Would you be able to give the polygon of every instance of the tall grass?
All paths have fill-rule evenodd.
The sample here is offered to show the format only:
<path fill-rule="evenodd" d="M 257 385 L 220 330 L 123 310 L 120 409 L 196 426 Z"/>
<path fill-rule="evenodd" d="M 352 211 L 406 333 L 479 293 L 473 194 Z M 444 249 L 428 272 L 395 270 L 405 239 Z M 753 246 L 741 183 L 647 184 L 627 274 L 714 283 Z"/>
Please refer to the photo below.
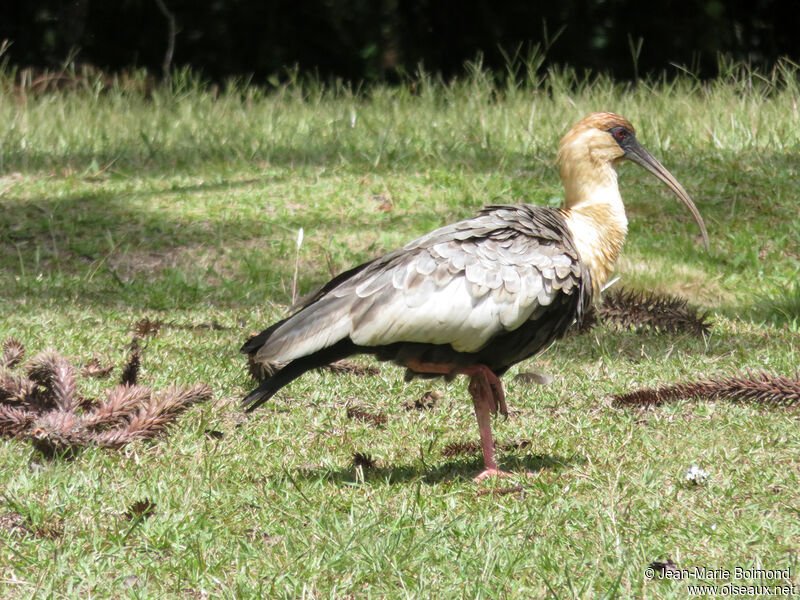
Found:
<path fill-rule="evenodd" d="M 361 170 L 400 164 L 415 168 L 469 161 L 488 166 L 509 159 L 519 162 L 550 152 L 553 143 L 569 124 L 592 110 L 613 109 L 624 114 L 640 127 L 648 144 L 659 151 L 698 153 L 753 151 L 788 152 L 800 143 L 800 113 L 798 109 L 798 67 L 787 60 L 765 74 L 721 60 L 719 78 L 703 82 L 684 72 L 631 85 L 617 83 L 602 75 L 580 74 L 569 68 L 536 69 L 535 54 L 532 68 L 509 67 L 514 74 L 501 81 L 475 63 L 467 65 L 466 77 L 447 82 L 423 71 L 398 88 L 379 85 L 357 90 L 340 84 L 328 85 L 296 74 L 284 85 L 259 89 L 234 80 L 218 89 L 189 71 L 176 72 L 167 85 L 153 87 L 142 72 L 116 79 L 99 73 L 66 73 L 69 83 L 60 93 L 39 93 L 30 79 L 17 86 L 15 72 L 8 67 L 0 75 L 0 117 L 6 125 L 0 133 L 0 170 L 5 172 L 71 168 L 78 172 L 189 169 L 212 162 L 318 163 Z"/>

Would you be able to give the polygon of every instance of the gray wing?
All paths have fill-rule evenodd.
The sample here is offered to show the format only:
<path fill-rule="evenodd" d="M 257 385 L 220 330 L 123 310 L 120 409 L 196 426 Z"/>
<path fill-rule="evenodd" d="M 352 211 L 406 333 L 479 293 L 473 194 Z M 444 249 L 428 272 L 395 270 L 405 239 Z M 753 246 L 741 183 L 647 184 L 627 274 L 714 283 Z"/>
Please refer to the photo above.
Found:
<path fill-rule="evenodd" d="M 303 309 L 279 325 L 255 357 L 258 361 L 290 360 L 307 355 L 347 337 L 360 346 L 380 346 L 400 342 L 449 344 L 458 352 L 475 352 L 499 333 L 516 329 L 561 294 L 571 294 L 579 288 L 581 269 L 576 251 L 558 211 L 540 207 L 488 207 L 477 217 L 441 228 L 365 266 L 334 286 L 328 286 Z"/>

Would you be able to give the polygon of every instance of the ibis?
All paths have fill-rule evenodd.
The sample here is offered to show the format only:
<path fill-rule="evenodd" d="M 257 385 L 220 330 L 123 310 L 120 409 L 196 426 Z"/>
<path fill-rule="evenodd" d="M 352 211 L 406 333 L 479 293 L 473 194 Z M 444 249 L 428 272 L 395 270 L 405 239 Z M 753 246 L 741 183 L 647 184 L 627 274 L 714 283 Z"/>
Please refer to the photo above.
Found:
<path fill-rule="evenodd" d="M 589 114 L 570 129 L 560 142 L 557 159 L 565 192 L 562 208 L 527 205 L 495 205 L 482 208 L 476 216 L 436 229 L 397 250 L 343 272 L 305 299 L 294 313 L 249 339 L 240 349 L 253 363 L 266 366 L 269 374 L 242 402 L 250 412 L 303 373 L 355 354 L 364 354 L 405 367 L 407 378 L 467 375 L 478 426 L 485 469 L 474 479 L 510 475 L 497 467 L 490 415 L 507 415 L 507 404 L 500 378 L 510 367 L 540 352 L 581 319 L 609 276 L 620 253 L 627 231 L 627 220 L 614 168 L 625 158 L 641 166 L 665 183 L 693 214 L 708 248 L 708 235 L 700 213 L 680 182 L 638 142 L 632 125 L 624 117 L 607 111 Z"/>

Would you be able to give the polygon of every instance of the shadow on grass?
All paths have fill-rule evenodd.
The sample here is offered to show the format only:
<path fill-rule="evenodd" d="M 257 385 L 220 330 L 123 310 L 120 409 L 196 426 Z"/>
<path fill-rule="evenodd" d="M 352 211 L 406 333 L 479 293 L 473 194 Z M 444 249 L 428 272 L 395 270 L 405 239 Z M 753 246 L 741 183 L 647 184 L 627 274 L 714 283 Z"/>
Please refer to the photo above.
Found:
<path fill-rule="evenodd" d="M 230 305 L 242 304 L 248 290 L 264 299 L 292 278 L 292 261 L 285 258 L 293 254 L 294 237 L 301 226 L 321 239 L 332 239 L 343 231 L 341 221 L 324 218 L 319 210 L 287 215 L 283 209 L 283 198 L 265 196 L 263 206 L 248 206 L 244 211 L 229 210 L 223 199 L 240 188 L 258 190 L 272 182 L 293 177 L 289 170 L 285 176 L 186 185 L 164 190 L 149 190 L 119 193 L 104 191 L 26 198 L 4 195 L 0 217 L 0 271 L 9 275 L 9 285 L 4 285 L 0 297 L 36 301 L 73 297 L 73 303 L 95 306 L 120 303 L 141 309 L 223 303 Z M 142 208 L 151 200 L 196 194 L 218 195 L 216 210 L 224 215 L 204 218 L 162 207 Z M 350 214 L 347 226 L 351 231 L 374 231 L 377 218 L 388 228 L 409 228 L 410 220 L 435 219 L 434 209 L 422 207 L 413 214 Z M 300 289 L 309 289 L 328 276 L 325 260 L 317 259 L 316 272 L 301 273 Z M 227 255 L 224 274 L 215 272 L 215 259 Z M 192 259 L 198 252 L 210 263 L 207 268 Z"/>
<path fill-rule="evenodd" d="M 231 167 L 245 169 L 254 165 L 266 165 L 272 168 L 285 168 L 287 173 L 302 167 L 331 167 L 357 173 L 413 173 L 432 168 L 449 169 L 464 169 L 478 173 L 491 173 L 501 164 L 518 168 L 529 168 L 532 163 L 555 158 L 557 139 L 541 149 L 541 155 L 527 155 L 522 152 L 504 150 L 503 146 L 484 148 L 477 144 L 464 144 L 447 140 L 428 153 L 421 153 L 414 137 L 400 139 L 393 147 L 383 147 L 380 138 L 362 138 L 358 145 L 324 136 L 301 137 L 296 143 L 269 143 L 255 152 L 245 147 L 208 145 L 205 140 L 192 144 L 175 144 L 154 148 L 132 145 L 129 139 L 103 150 L 77 151 L 73 148 L 65 151 L 47 151 L 31 149 L 4 150 L 1 175 L 11 173 L 36 174 L 46 170 L 67 171 L 90 174 L 102 165 L 117 173 L 142 173 L 156 177 L 173 175 L 180 172 L 201 174 L 210 168 Z"/>
<path fill-rule="evenodd" d="M 71 298 L 71 302 L 93 306 L 122 303 L 135 309 L 190 307 L 200 304 L 253 305 L 248 297 L 271 298 L 291 280 L 294 233 L 301 226 L 323 240 L 341 234 L 342 224 L 332 211 L 298 209 L 295 215 L 284 213 L 285 198 L 269 193 L 269 183 L 298 180 L 297 171 L 292 168 L 294 159 L 303 156 L 284 148 L 272 174 L 243 180 L 205 182 L 164 189 L 116 193 L 112 190 L 67 192 L 62 195 L 18 198 L 4 193 L 0 213 L 0 271 L 8 275 L 8 285 L 3 284 L 0 298 L 37 301 Z M 354 232 L 382 229 L 413 230 L 413 224 L 443 222 L 434 202 L 415 207 L 413 213 L 349 213 L 347 227 Z M 747 197 L 737 198 L 738 212 L 748 211 L 749 223 L 775 219 L 775 228 L 786 234 L 790 203 L 766 203 L 758 199 L 768 180 L 763 177 L 749 184 Z M 181 216 L 181 212 L 149 207 L 150 200 L 175 198 L 175 202 L 197 193 L 218 197 L 224 215 Z M 498 156 L 490 155 L 465 160 L 454 154 L 443 164 L 390 164 L 383 170 L 398 174 L 430 168 L 445 169 L 452 163 L 459 169 L 483 174 Z M 731 266 L 742 252 L 720 251 L 708 256 L 683 256 L 679 247 L 674 260 L 702 262 L 710 272 L 722 273 L 745 266 Z M 265 189 L 263 208 L 276 207 L 275 214 L 269 214 L 259 206 L 238 210 L 224 205 L 226 195 L 246 188 Z M 716 223 L 719 233 L 732 218 L 727 203 L 721 200 L 702 208 L 709 223 Z M 318 256 L 312 267 L 315 271 L 301 271 L 300 288 L 307 290 L 327 279 L 327 264 Z M 511 153 L 502 169 L 512 175 L 532 159 Z M 232 248 L 225 274 L 214 273 L 214 256 Z M 298 164 L 327 165 L 326 153 L 312 153 Z M 366 253 L 336 265 L 336 270 L 343 270 L 372 257 Z M 345 166 L 351 172 L 375 173 L 375 169 L 362 162 Z M 796 166 L 796 160 L 778 155 L 768 158 L 782 167 Z M 653 204 L 636 198 L 628 206 L 640 212 Z M 623 193 L 636 185 L 630 169 L 622 183 Z M 199 249 L 207 257 L 209 268 L 191 261 Z M 149 269 L 135 264 L 141 254 L 155 266 Z M 121 260 L 126 267 L 133 263 L 128 276 L 113 261 Z M 757 319 L 757 310 L 745 311 L 745 318 Z M 538 188 L 535 176 L 522 187 Z M 785 302 L 775 309 L 781 319 Z M 645 211 L 646 222 L 652 223 L 656 220 Z M 470 198 L 476 209 L 482 201 Z M 344 163 L 330 159 L 333 167 Z M 669 203 L 670 211 L 681 210 Z M 669 234 L 654 236 L 659 241 Z"/>
<path fill-rule="evenodd" d="M 467 459 L 455 459 L 433 467 L 427 467 L 420 462 L 409 464 L 372 467 L 363 469 L 363 484 L 380 483 L 399 484 L 420 480 L 428 484 L 432 484 L 460 479 L 470 480 L 484 469 L 482 457 Z M 529 472 L 534 474 L 544 471 L 559 471 L 575 464 L 585 464 L 586 458 L 576 456 L 561 457 L 546 455 L 512 455 L 504 456 L 499 459 L 499 467 L 523 478 L 523 472 Z M 348 485 L 361 484 L 356 466 L 334 470 L 326 469 L 302 469 L 297 472 L 297 477 L 306 480 L 324 480 L 339 485 Z"/>

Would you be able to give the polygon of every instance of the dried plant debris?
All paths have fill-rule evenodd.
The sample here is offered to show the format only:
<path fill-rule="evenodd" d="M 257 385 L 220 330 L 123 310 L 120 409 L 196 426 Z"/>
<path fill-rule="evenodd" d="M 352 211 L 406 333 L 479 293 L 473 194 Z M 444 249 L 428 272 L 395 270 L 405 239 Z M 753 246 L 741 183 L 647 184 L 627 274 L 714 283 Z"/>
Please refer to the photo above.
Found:
<path fill-rule="evenodd" d="M 374 468 L 376 466 L 376 462 L 369 454 L 358 452 L 354 452 L 352 458 L 352 462 L 353 466 L 357 468 L 360 467 L 365 470 Z"/>
<path fill-rule="evenodd" d="M 98 358 L 93 358 L 85 364 L 81 370 L 81 376 L 102 379 L 106 378 L 110 375 L 114 368 L 114 363 L 108 363 L 103 365 Z"/>
<path fill-rule="evenodd" d="M 402 404 L 403 408 L 407 410 L 430 410 L 434 408 L 437 401 L 443 397 L 443 393 L 436 390 L 424 392 L 422 396 L 412 401 L 407 401 Z"/>
<path fill-rule="evenodd" d="M 645 292 L 628 291 L 623 289 L 605 294 L 602 303 L 596 310 L 597 317 L 602 321 L 614 324 L 623 329 L 649 330 L 668 333 L 688 332 L 699 337 L 709 335 L 710 325 L 707 314 L 699 313 L 697 309 L 689 306 L 687 300 L 676 296 L 668 296 Z"/>
<path fill-rule="evenodd" d="M 207 322 L 202 322 L 198 324 L 184 324 L 172 322 L 166 322 L 158 320 L 154 320 L 144 317 L 135 323 L 133 329 L 134 335 L 140 338 L 150 337 L 154 337 L 158 335 L 162 328 L 167 328 L 185 330 L 211 330 L 218 331 L 227 330 L 231 328 L 222 325 L 215 320 Z"/>
<path fill-rule="evenodd" d="M 16 367 L 23 359 L 25 350 L 23 344 L 15 338 L 9 336 L 3 343 L 3 350 L 2 359 L 0 359 L 0 368 L 5 369 L 11 369 Z"/>
<path fill-rule="evenodd" d="M 573 324 L 568 331 L 568 334 L 573 335 L 581 335 L 588 332 L 599 324 L 598 313 L 596 306 L 589 306 L 587 310 L 584 313 L 581 319 Z"/>
<path fill-rule="evenodd" d="M 122 372 L 121 379 L 121 383 L 124 385 L 136 385 L 141 364 L 141 348 L 139 344 L 139 338 L 134 337 L 130 345 L 129 355 Z"/>
<path fill-rule="evenodd" d="M 471 455 L 480 451 L 481 447 L 479 443 L 474 441 L 470 441 L 468 442 L 454 442 L 449 444 L 443 448 L 442 453 L 443 457 L 452 458 L 464 455 Z"/>
<path fill-rule="evenodd" d="M 710 400 L 729 400 L 788 407 L 795 405 L 800 401 L 800 380 L 797 375 L 793 378 L 762 372 L 748 373 L 727 377 L 721 377 L 657 388 L 646 388 L 623 394 L 616 394 L 612 396 L 614 404 L 620 406 L 655 406 L 682 399 L 699 398 Z"/>
<path fill-rule="evenodd" d="M 125 518 L 129 520 L 143 520 L 155 515 L 156 504 L 149 499 L 145 499 L 136 502 L 129 506 L 124 514 Z"/>
<path fill-rule="evenodd" d="M 679 568 L 676 563 L 673 562 L 671 558 L 667 558 L 666 561 L 654 561 L 649 564 L 649 568 L 654 571 L 654 576 L 664 577 L 679 572 Z"/>
<path fill-rule="evenodd" d="M 381 426 L 389 420 L 386 415 L 382 413 L 374 413 L 360 407 L 348 407 L 346 413 L 348 418 L 354 420 L 359 420 L 377 426 Z"/>
<path fill-rule="evenodd" d="M 135 336 L 141 338 L 157 336 L 164 324 L 162 321 L 154 320 L 145 317 L 136 322 L 133 328 Z"/>
<path fill-rule="evenodd" d="M 449 444 L 443 448 L 442 453 L 444 457 L 452 458 L 464 455 L 472 455 L 478 453 L 481 449 L 480 444 L 476 441 L 469 441 L 467 442 L 454 442 Z M 496 445 L 498 449 L 508 451 L 521 450 L 532 446 L 533 442 L 527 439 L 521 439 Z"/>
<path fill-rule="evenodd" d="M 342 360 L 336 361 L 322 368 L 327 369 L 336 374 L 349 374 L 361 376 L 368 375 L 378 375 L 380 372 L 380 367 L 372 365 L 361 365 L 353 361 L 344 359 Z"/>
<path fill-rule="evenodd" d="M 534 384 L 543 386 L 548 385 L 554 381 L 554 377 L 548 373 L 537 371 L 532 371 L 532 370 L 519 373 L 513 377 L 512 381 L 530 385 Z"/>
<path fill-rule="evenodd" d="M 515 440 L 502 444 L 501 447 L 504 450 L 520 450 L 528 448 L 533 445 L 533 441 L 528 439 L 521 439 Z"/>
<path fill-rule="evenodd" d="M 53 457 L 87 445 L 118 448 L 137 439 L 151 438 L 164 431 L 167 425 L 192 404 L 211 399 L 211 388 L 203 383 L 188 387 L 171 387 L 157 391 L 135 384 L 142 352 L 136 343 L 122 377 L 122 384 L 107 389 L 101 399 L 86 398 L 79 393 L 75 367 L 56 351 L 48 350 L 34 356 L 24 368 L 25 376 L 5 368 L 0 370 L 0 435 L 30 440 L 36 448 L 46 456 Z"/>
<path fill-rule="evenodd" d="M 15 512 L 8 512 L 4 513 L 0 513 L 0 529 L 23 537 L 31 537 L 44 538 L 54 540 L 62 537 L 64 532 L 63 523 L 59 520 L 41 525 L 37 525 L 31 522 L 29 518 Z"/>

